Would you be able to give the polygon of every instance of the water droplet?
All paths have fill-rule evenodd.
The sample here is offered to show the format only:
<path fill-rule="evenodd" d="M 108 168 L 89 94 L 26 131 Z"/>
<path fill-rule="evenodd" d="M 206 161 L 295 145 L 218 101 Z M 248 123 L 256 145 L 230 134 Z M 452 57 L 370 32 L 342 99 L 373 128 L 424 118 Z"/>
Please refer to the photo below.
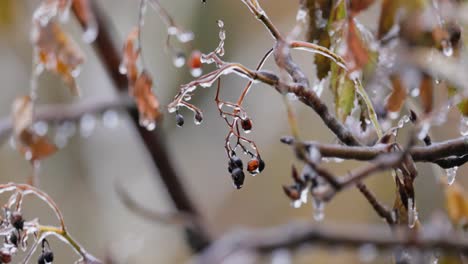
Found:
<path fill-rule="evenodd" d="M 388 112 L 388 115 L 390 119 L 394 120 L 398 118 L 399 116 L 399 112 Z"/>
<path fill-rule="evenodd" d="M 460 134 L 463 136 L 468 136 L 468 118 L 464 117 L 463 116 L 460 120 L 459 131 L 460 129 Z"/>
<path fill-rule="evenodd" d="M 98 33 L 98 27 L 96 23 L 96 21 L 92 20 L 93 21 L 89 22 L 82 36 L 83 41 L 88 44 L 93 42 L 96 40 Z"/>
<path fill-rule="evenodd" d="M 177 34 L 177 36 L 180 42 L 185 43 L 190 41 L 193 40 L 194 36 L 195 35 L 191 32 L 182 32 L 184 33 Z"/>
<path fill-rule="evenodd" d="M 297 22 L 306 23 L 307 18 L 308 14 L 308 11 L 307 10 L 303 8 L 299 8 L 299 9 L 296 15 L 296 20 Z"/>
<path fill-rule="evenodd" d="M 291 206 L 296 209 L 300 208 L 302 204 L 302 201 L 299 199 L 291 202 Z"/>
<path fill-rule="evenodd" d="M 363 244 L 359 249 L 358 253 L 360 261 L 364 263 L 369 263 L 373 261 L 377 258 L 378 254 L 378 251 L 375 245 L 371 244 Z"/>
<path fill-rule="evenodd" d="M 217 20 L 217 23 L 219 28 L 223 28 L 224 26 L 224 22 L 221 20 Z"/>
<path fill-rule="evenodd" d="M 24 154 L 25 159 L 28 161 L 30 161 L 32 158 L 32 151 L 28 149 Z"/>
<path fill-rule="evenodd" d="M 120 120 L 118 112 L 114 110 L 107 110 L 103 113 L 102 117 L 102 121 L 105 127 L 110 128 L 112 129 L 117 127 L 119 124 Z"/>
<path fill-rule="evenodd" d="M 420 89 L 419 88 L 415 88 L 413 89 L 412 89 L 410 94 L 411 94 L 412 97 L 418 97 L 420 93 Z"/>
<path fill-rule="evenodd" d="M 123 74 L 123 75 L 127 74 L 127 70 L 126 63 L 123 61 L 122 61 L 119 66 L 119 73 Z"/>
<path fill-rule="evenodd" d="M 273 251 L 271 255 L 271 264 L 290 264 L 292 263 L 292 259 L 290 251 L 286 249 L 278 249 L 274 251 Z"/>
<path fill-rule="evenodd" d="M 309 156 L 312 162 L 317 163 L 319 163 L 321 160 L 321 154 L 317 147 L 313 146 L 312 145 L 309 149 Z"/>
<path fill-rule="evenodd" d="M 202 69 L 200 68 L 194 68 L 190 70 L 190 72 L 193 77 L 197 77 L 201 76 L 202 72 Z M 207 87 L 202 84 L 201 85 L 203 87 Z M 211 86 L 210 84 L 208 87 Z"/>
<path fill-rule="evenodd" d="M 315 221 L 321 221 L 324 219 L 325 213 L 324 215 L 325 204 L 324 202 L 316 198 L 314 198 L 312 199 L 313 211 L 313 217 Z"/>
<path fill-rule="evenodd" d="M 409 198 L 408 201 L 408 224 L 409 228 L 413 228 L 415 226 L 418 219 L 418 215 L 416 206 L 412 198 Z"/>
<path fill-rule="evenodd" d="M 459 166 L 454 166 L 454 167 L 446 169 L 447 181 L 448 185 L 452 185 L 455 181 L 457 173 L 458 167 Z"/>
<path fill-rule="evenodd" d="M 40 136 L 45 136 L 47 134 L 48 130 L 48 124 L 46 122 L 42 121 L 37 121 L 39 122 L 34 123 L 32 128 L 33 128 L 34 133 Z"/>
<path fill-rule="evenodd" d="M 443 47 L 443 54 L 448 57 L 451 57 L 453 54 L 453 49 L 452 45 L 450 41 L 443 41 L 442 45 Z"/>
<path fill-rule="evenodd" d="M 96 126 L 96 119 L 94 115 L 88 114 L 86 114 L 82 116 L 80 120 L 80 135 L 85 138 L 90 136 L 94 130 Z"/>
<path fill-rule="evenodd" d="M 176 35 L 178 31 L 177 27 L 171 26 L 167 28 L 167 31 L 169 35 Z"/>
<path fill-rule="evenodd" d="M 139 122 L 141 126 L 145 128 L 149 131 L 153 131 L 156 127 L 156 122 L 153 120 L 145 118 L 140 117 L 140 121 Z"/>
<path fill-rule="evenodd" d="M 176 52 L 178 53 L 174 56 L 173 61 L 175 67 L 180 68 L 184 66 L 186 61 L 185 54 L 181 52 Z"/>

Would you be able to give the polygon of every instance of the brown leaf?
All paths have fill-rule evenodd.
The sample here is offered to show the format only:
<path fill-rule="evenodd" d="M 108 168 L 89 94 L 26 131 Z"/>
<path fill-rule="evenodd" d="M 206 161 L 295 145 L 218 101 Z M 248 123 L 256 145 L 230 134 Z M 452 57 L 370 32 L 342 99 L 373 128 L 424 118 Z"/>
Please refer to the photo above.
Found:
<path fill-rule="evenodd" d="M 348 29 L 347 40 L 348 52 L 345 56 L 348 60 L 352 60 L 350 70 L 362 69 L 369 61 L 369 52 L 361 37 L 360 33 L 358 29 L 355 24 L 354 20 L 351 16 L 348 21 Z"/>
<path fill-rule="evenodd" d="M 433 82 L 432 77 L 426 74 L 423 74 L 421 81 L 420 88 L 420 99 L 425 113 L 428 113 L 432 111 L 433 107 Z"/>
<path fill-rule="evenodd" d="M 23 96 L 25 97 L 20 97 L 15 100 L 12 107 L 14 128 L 14 134 L 19 152 L 29 160 L 32 161 L 40 160 L 56 152 L 57 148 L 52 144 L 49 143 L 46 137 L 35 135 L 30 128 L 33 121 L 33 105 L 30 96 Z"/>
<path fill-rule="evenodd" d="M 447 213 L 450 219 L 455 226 L 459 226 L 461 224 L 465 224 L 468 219 L 468 197 L 462 186 L 456 183 L 451 184 L 453 185 L 446 185 L 445 189 L 446 205 Z"/>
<path fill-rule="evenodd" d="M 27 129 L 32 125 L 33 119 L 33 105 L 30 96 L 24 96 L 18 98 L 14 100 L 12 107 L 13 121 L 14 133 L 16 137 L 19 137 L 23 131 Z"/>
<path fill-rule="evenodd" d="M 391 76 L 391 80 L 393 88 L 392 92 L 386 100 L 386 109 L 390 112 L 396 112 L 396 113 L 400 111 L 405 101 L 407 94 L 406 88 L 403 86 L 402 82 L 399 77 L 394 75 L 395 76 Z"/>
<path fill-rule="evenodd" d="M 131 88 L 131 92 L 136 101 L 137 107 L 140 114 L 140 123 L 149 129 L 154 127 L 154 123 L 161 117 L 160 108 L 159 102 L 157 98 L 152 92 L 152 79 L 150 75 L 145 71 L 143 71 L 136 80 L 135 85 Z"/>
<path fill-rule="evenodd" d="M 136 50 L 135 42 L 137 41 L 139 32 L 138 28 L 134 28 L 129 34 L 124 44 L 123 58 L 122 65 L 124 67 L 129 83 L 130 87 L 135 83 L 138 77 L 138 72 L 137 61 L 140 54 L 139 50 Z"/>
<path fill-rule="evenodd" d="M 38 64 L 45 68 L 47 70 L 58 74 L 70 88 L 72 93 L 75 95 L 79 94 L 79 90 L 75 78 L 79 71 L 79 67 L 84 61 L 84 55 L 77 45 L 66 32 L 64 32 L 58 22 L 54 18 L 44 25 L 37 21 L 34 22 L 34 27 L 32 40 L 37 52 L 37 56 Z"/>

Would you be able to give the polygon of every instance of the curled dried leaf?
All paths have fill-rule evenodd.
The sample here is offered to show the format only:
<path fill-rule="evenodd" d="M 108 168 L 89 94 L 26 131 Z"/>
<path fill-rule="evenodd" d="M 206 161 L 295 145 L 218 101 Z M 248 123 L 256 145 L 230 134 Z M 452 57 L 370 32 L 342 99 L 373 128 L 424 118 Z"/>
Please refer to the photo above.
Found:
<path fill-rule="evenodd" d="M 72 93 L 75 95 L 79 95 L 79 89 L 75 79 L 79 72 L 80 66 L 84 61 L 84 55 L 78 46 L 68 34 L 64 31 L 56 20 L 52 19 L 45 26 L 35 21 L 32 37 L 32 41 L 35 46 L 37 59 L 37 64 L 47 70 L 53 72 L 59 75 L 70 88 Z"/>
<path fill-rule="evenodd" d="M 148 72 L 144 71 L 139 75 L 136 81 L 134 86 L 130 90 L 132 95 L 135 99 L 140 116 L 140 121 L 143 125 L 147 127 L 152 124 L 161 117 L 159 101 L 152 91 L 152 79 Z"/>
<path fill-rule="evenodd" d="M 16 140 L 17 147 L 19 151 L 27 160 L 34 161 L 43 159 L 56 152 L 57 150 L 56 146 L 48 142 L 46 137 L 37 135 L 32 131 L 31 127 L 33 120 L 33 106 L 31 98 L 28 95 L 23 97 L 20 97 L 15 100 L 12 107 L 14 127 L 14 136 Z"/>
<path fill-rule="evenodd" d="M 135 44 L 138 39 L 139 29 L 135 27 L 129 34 L 124 44 L 123 55 L 123 59 L 120 70 L 122 74 L 126 74 L 131 87 L 135 83 L 138 77 L 138 72 L 137 61 L 139 57 L 140 53 Z"/>
<path fill-rule="evenodd" d="M 348 28 L 347 41 L 348 51 L 345 57 L 349 60 L 353 60 L 348 64 L 351 64 L 349 68 L 352 70 L 357 69 L 361 69 L 368 63 L 370 58 L 368 49 L 362 39 L 360 32 L 355 23 L 354 19 L 350 18 L 348 24 Z"/>
<path fill-rule="evenodd" d="M 447 213 L 449 217 L 453 224 L 457 226 L 462 225 L 466 225 L 468 218 L 468 197 L 464 189 L 459 185 L 459 184 L 455 183 L 451 185 L 446 185 L 445 190 L 446 205 Z"/>

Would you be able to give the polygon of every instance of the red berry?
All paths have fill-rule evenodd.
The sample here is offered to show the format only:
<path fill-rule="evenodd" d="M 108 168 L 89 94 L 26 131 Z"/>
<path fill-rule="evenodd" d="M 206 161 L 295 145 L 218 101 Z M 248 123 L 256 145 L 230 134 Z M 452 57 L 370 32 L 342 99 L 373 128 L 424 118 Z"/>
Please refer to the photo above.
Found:
<path fill-rule="evenodd" d="M 247 165 L 247 171 L 252 174 L 254 175 L 258 173 L 259 171 L 259 165 L 260 163 L 258 159 L 254 158 L 255 159 L 250 160 Z"/>
<path fill-rule="evenodd" d="M 202 64 L 201 59 L 201 55 L 202 55 L 200 51 L 196 50 L 192 52 L 189 60 L 188 61 L 188 65 L 190 69 L 196 69 L 201 68 Z"/>
<path fill-rule="evenodd" d="M 244 131 L 249 133 L 252 128 L 252 122 L 250 118 L 245 118 L 247 119 L 242 119 L 241 121 L 241 125 Z"/>

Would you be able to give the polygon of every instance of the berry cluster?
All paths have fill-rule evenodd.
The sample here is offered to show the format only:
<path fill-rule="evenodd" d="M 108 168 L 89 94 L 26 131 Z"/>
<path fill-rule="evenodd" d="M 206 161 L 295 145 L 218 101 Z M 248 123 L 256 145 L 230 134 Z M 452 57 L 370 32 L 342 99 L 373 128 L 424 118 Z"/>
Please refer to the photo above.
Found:
<path fill-rule="evenodd" d="M 237 156 L 235 152 L 232 152 L 228 164 L 228 170 L 231 175 L 234 185 L 239 190 L 243 185 L 245 178 L 243 161 Z M 254 157 L 247 163 L 247 171 L 253 175 L 255 175 L 263 171 L 265 167 L 264 161 L 259 157 Z"/>

